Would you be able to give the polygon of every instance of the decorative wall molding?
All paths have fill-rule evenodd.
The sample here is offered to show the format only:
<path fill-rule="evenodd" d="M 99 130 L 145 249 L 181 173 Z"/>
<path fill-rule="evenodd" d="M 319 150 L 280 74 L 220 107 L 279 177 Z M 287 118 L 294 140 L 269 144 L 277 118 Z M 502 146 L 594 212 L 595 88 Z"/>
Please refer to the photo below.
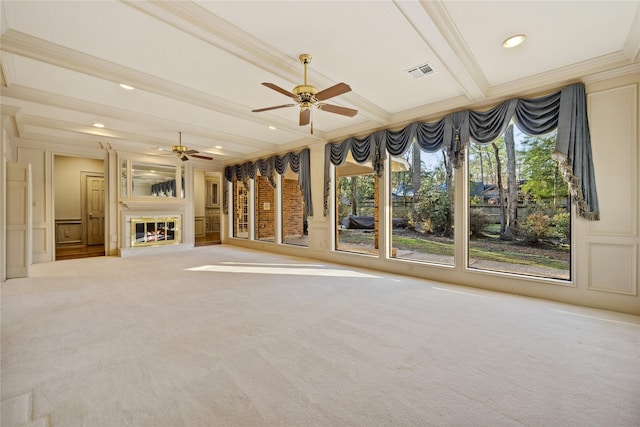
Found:
<path fill-rule="evenodd" d="M 588 266 L 589 272 L 588 289 L 591 290 L 637 296 L 638 292 L 638 244 L 606 243 L 594 243 L 589 243 L 588 250 Z"/>
<path fill-rule="evenodd" d="M 55 245 L 83 245 L 84 243 L 82 239 L 83 233 L 82 234 L 83 224 L 82 220 L 78 218 L 79 219 L 55 219 L 55 234 L 56 238 Z"/>
<path fill-rule="evenodd" d="M 639 186 L 638 127 L 638 84 L 632 84 L 599 91 L 589 94 L 587 100 L 590 113 L 590 122 L 596 182 L 598 188 L 607 189 L 600 192 L 601 220 L 587 225 L 587 235 L 605 237 L 609 236 L 638 237 L 638 198 Z M 606 174 L 599 173 L 599 170 L 609 170 Z M 613 105 L 619 106 L 615 111 Z M 613 140 L 615 145 L 609 144 Z"/>

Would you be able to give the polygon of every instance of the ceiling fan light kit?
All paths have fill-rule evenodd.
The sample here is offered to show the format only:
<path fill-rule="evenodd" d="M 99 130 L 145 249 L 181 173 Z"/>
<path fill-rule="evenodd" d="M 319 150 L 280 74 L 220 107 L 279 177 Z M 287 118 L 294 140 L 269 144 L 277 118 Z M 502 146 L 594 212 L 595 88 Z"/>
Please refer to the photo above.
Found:
<path fill-rule="evenodd" d="M 311 109 L 314 106 L 321 110 L 336 114 L 352 117 L 357 114 L 357 110 L 349 108 L 319 102 L 351 91 L 350 86 L 344 83 L 339 83 L 324 90 L 320 91 L 314 86 L 307 83 L 307 67 L 312 58 L 310 54 L 302 54 L 298 57 L 304 68 L 304 83 L 295 87 L 290 92 L 272 83 L 264 82 L 263 85 L 288 97 L 292 98 L 296 103 L 294 104 L 286 104 L 258 109 L 252 110 L 252 112 L 262 112 L 277 109 L 291 107 L 298 105 L 300 107 L 299 126 L 311 125 L 311 133 L 313 133 L 313 124 L 311 118 Z"/>
<path fill-rule="evenodd" d="M 211 157 L 198 154 L 199 152 L 196 150 L 191 150 L 187 147 L 182 144 L 182 136 L 181 132 L 177 132 L 179 133 L 179 144 L 172 146 L 172 152 L 175 153 L 180 160 L 185 161 L 189 160 L 190 158 L 189 156 L 206 160 L 213 160 L 213 158 Z"/>

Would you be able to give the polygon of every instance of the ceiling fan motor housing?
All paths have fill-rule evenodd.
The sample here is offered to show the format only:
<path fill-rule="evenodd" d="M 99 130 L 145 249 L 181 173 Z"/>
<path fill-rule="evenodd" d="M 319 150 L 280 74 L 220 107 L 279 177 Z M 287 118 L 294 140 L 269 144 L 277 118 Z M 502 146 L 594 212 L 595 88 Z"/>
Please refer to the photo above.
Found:
<path fill-rule="evenodd" d="M 189 150 L 185 147 L 181 145 L 175 145 L 171 147 L 173 152 L 181 154 Z"/>

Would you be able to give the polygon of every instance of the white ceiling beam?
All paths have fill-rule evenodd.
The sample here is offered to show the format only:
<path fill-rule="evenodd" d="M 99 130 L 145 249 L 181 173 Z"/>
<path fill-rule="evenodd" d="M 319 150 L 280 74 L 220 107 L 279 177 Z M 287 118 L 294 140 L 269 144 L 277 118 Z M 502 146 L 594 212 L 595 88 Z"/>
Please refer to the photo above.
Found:
<path fill-rule="evenodd" d="M 470 101 L 478 101 L 489 95 L 490 85 L 456 27 L 453 21 L 448 14 L 444 5 L 441 1 L 399 0 L 393 0 L 395 5 L 414 29 L 439 58 L 446 68 L 447 72 L 451 74 Z"/>

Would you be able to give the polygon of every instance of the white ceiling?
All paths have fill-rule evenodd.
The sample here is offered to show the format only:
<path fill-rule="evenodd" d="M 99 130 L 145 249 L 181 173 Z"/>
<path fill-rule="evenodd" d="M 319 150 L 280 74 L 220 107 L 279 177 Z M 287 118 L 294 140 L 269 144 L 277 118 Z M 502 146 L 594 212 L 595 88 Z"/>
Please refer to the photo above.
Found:
<path fill-rule="evenodd" d="M 183 144 L 214 156 L 216 165 L 365 134 L 378 128 L 396 128 L 412 121 L 437 117 L 449 111 L 485 104 L 507 97 L 539 93 L 599 73 L 622 73 L 640 69 L 640 1 L 356 1 L 2 1 L 1 73 L 3 115 L 12 117 L 16 137 L 41 143 L 53 142 L 88 147 L 103 146 L 125 151 L 154 154 L 177 143 L 179 131 L 183 132 Z M 303 82 L 303 67 L 297 57 L 304 52 L 313 55 L 307 80 L 320 90 L 344 81 L 353 91 L 330 99 L 330 103 L 360 110 L 354 118 L 313 110 L 314 135 L 307 126 L 298 127 L 298 107 L 253 113 L 252 109 L 290 103 L 288 98 L 260 84 L 268 81 L 288 90 Z M 424 63 L 430 64 L 436 72 L 417 80 L 410 77 L 405 70 Z M 502 40 L 518 32 L 528 35 L 523 45 L 512 49 L 502 48 Z M 125 91 L 117 83 L 133 85 L 137 90 Z M 103 130 L 91 126 L 95 122 L 105 123 Z"/>

